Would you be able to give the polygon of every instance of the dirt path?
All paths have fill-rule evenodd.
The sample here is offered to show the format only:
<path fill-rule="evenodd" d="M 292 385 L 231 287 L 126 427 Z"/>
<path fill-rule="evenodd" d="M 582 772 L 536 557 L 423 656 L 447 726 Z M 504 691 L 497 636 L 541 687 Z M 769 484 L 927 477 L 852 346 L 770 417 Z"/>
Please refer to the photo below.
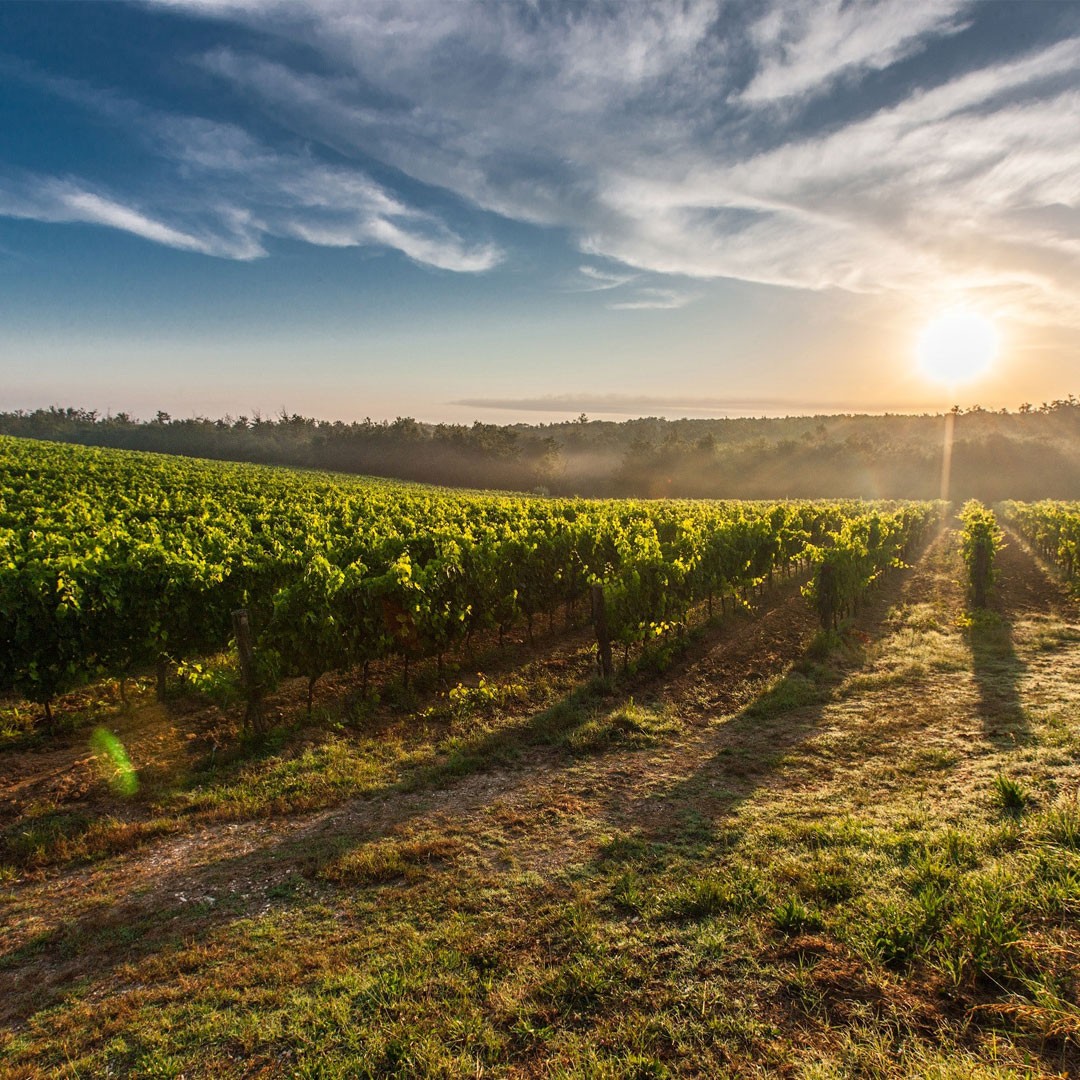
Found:
<path fill-rule="evenodd" d="M 786 801 L 787 810 L 811 819 L 841 804 L 867 820 L 885 819 L 901 799 L 918 811 L 929 805 L 945 820 L 955 805 L 958 822 L 964 819 L 972 791 L 990 791 L 996 774 L 1040 775 L 1054 748 L 1042 746 L 1031 731 L 1031 717 L 1059 709 L 1080 694 L 1080 607 L 1049 567 L 1039 563 L 1017 537 L 1012 535 L 996 559 L 997 580 L 988 614 L 971 613 L 955 529 L 934 545 L 901 590 L 899 615 L 867 650 L 866 663 L 839 686 L 797 758 L 787 761 L 768 785 L 773 790 L 772 808 Z M 1080 767 L 1064 771 L 1055 762 L 1059 782 L 1080 781 Z M 800 808 L 789 806 L 792 789 L 799 791 Z"/>
<path fill-rule="evenodd" d="M 661 679 L 633 675 L 621 690 L 621 699 L 644 693 L 662 707 L 678 708 L 684 724 L 670 744 L 649 755 L 624 751 L 578 759 L 552 748 L 529 749 L 519 768 L 488 770 L 430 791 L 402 792 L 390 786 L 376 798 L 352 801 L 316 814 L 208 826 L 180 837 L 168 837 L 103 863 L 50 873 L 19 885 L 8 898 L 5 926 L 0 929 L 0 954 L 9 959 L 0 970 L 0 1018 L 8 1020 L 25 1011 L 24 993 L 39 999 L 47 986 L 61 987 L 97 967 L 114 951 L 109 941 L 110 928 L 154 924 L 146 942 L 170 931 L 169 923 L 182 923 L 189 933 L 201 932 L 218 921 L 261 912 L 280 883 L 310 868 L 312 851 L 324 851 L 327 845 L 359 844 L 400 829 L 451 829 L 451 818 L 465 819 L 494 809 L 506 820 L 543 808 L 555 793 L 581 808 L 604 799 L 611 790 L 647 788 L 692 763 L 704 736 L 693 728 L 753 697 L 761 685 L 797 656 L 814 629 L 797 581 L 788 581 L 756 602 L 754 617 L 740 616 L 708 630 Z M 58 963 L 56 945 L 73 936 L 72 927 L 98 930 L 106 946 Z M 571 858 L 575 848 L 563 836 L 541 843 L 518 828 L 517 841 L 528 842 L 531 856 L 541 863 Z M 66 751 L 53 751 L 46 772 L 51 784 L 63 775 L 58 760 Z M 78 759 L 78 774 L 93 767 L 87 759 Z"/>
<path fill-rule="evenodd" d="M 1034 554 L 1024 539 L 1012 529 L 1005 528 L 1005 546 L 997 553 L 994 564 L 998 579 L 992 601 L 994 608 L 1010 617 L 1030 615 L 1055 615 L 1070 621 L 1080 619 L 1080 604 L 1070 593 L 1057 574 L 1056 569 Z"/>
<path fill-rule="evenodd" d="M 790 582 L 760 601 L 756 617 L 734 620 L 692 645 L 676 665 L 658 677 L 631 676 L 604 709 L 624 709 L 628 700 L 674 722 L 671 730 L 653 744 L 574 756 L 561 747 L 529 747 L 515 768 L 495 768 L 411 793 L 390 785 L 375 796 L 309 815 L 206 826 L 95 865 L 50 874 L 10 889 L 0 941 L 0 1022 L 17 1023 L 80 979 L 111 993 L 135 974 L 139 959 L 288 901 L 293 885 L 321 889 L 319 873 L 334 857 L 386 838 L 394 842 L 436 834 L 476 859 L 549 875 L 592 858 L 613 831 L 668 838 L 695 820 L 721 820 L 756 795 L 764 801 L 799 789 L 810 814 L 816 800 L 843 798 L 851 806 L 871 806 L 896 782 L 886 766 L 913 745 L 964 747 L 973 730 L 933 731 L 940 694 L 968 700 L 978 716 L 980 681 L 947 662 L 919 656 L 914 631 L 889 616 L 898 607 L 923 612 L 924 638 L 939 634 L 964 610 L 953 531 L 943 529 L 912 569 L 893 574 L 856 620 L 855 639 L 864 642 L 838 676 L 825 680 L 805 659 L 816 629 L 807 605 Z M 999 601 L 1006 620 L 1074 617 L 1075 606 L 1016 543 L 1002 555 Z M 915 674 L 921 681 L 921 700 L 898 701 L 894 686 Z M 878 644 L 912 632 L 911 651 Z M 973 734 L 989 739 L 985 722 Z"/>

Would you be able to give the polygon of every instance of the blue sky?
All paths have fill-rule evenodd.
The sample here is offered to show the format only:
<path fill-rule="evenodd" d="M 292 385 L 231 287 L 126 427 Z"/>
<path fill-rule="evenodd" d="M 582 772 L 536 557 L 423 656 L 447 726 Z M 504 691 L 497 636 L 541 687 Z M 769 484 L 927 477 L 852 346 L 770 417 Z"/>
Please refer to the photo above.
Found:
<path fill-rule="evenodd" d="M 525 3 L 173 0 L 161 3 L 0 3 L 0 409 L 65 403 L 149 415 L 161 408 L 179 415 L 295 411 L 331 418 L 408 415 L 435 420 L 539 420 L 575 413 L 674 416 L 939 408 L 956 401 L 1009 407 L 1076 393 L 1080 315 L 1080 4 L 886 0 L 876 3 Z M 975 309 L 997 326 L 1002 350 L 990 374 L 963 389 L 929 383 L 913 361 L 918 332 L 939 310 Z"/>

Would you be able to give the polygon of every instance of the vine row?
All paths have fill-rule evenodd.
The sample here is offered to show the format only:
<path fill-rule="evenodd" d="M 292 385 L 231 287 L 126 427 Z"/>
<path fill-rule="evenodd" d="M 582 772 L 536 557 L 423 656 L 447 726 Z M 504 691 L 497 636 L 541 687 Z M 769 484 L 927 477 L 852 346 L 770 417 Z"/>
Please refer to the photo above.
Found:
<path fill-rule="evenodd" d="M 441 658 L 479 633 L 523 626 L 531 637 L 536 620 L 585 601 L 594 585 L 602 588 L 611 638 L 629 648 L 683 621 L 693 604 L 726 600 L 761 584 L 802 557 L 818 566 L 810 594 L 835 622 L 886 567 L 901 559 L 936 512 L 934 504 L 870 504 L 859 502 L 594 501 L 447 491 L 385 481 L 0 438 L 0 692 L 16 693 L 49 709 L 54 697 L 96 677 L 124 677 L 148 668 L 218 652 L 230 645 L 234 610 L 249 610 L 263 679 L 303 675 L 312 689 L 325 673 L 388 659 Z"/>

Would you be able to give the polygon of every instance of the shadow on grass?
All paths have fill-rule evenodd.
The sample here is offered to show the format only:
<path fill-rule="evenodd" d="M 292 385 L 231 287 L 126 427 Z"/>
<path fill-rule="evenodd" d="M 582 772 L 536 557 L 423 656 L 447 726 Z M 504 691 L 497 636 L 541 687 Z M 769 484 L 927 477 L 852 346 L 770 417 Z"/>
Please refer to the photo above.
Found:
<path fill-rule="evenodd" d="M 642 800 L 626 800 L 623 793 L 613 793 L 613 812 L 644 825 L 644 833 L 656 842 L 676 842 L 692 848 L 710 846 L 719 827 L 712 823 L 731 814 L 739 803 L 753 795 L 782 765 L 785 759 L 819 730 L 826 711 L 842 682 L 865 667 L 868 656 L 866 645 L 878 636 L 895 606 L 912 600 L 913 568 L 894 573 L 864 601 L 857 616 L 847 624 L 842 635 L 818 635 L 779 678 L 718 726 L 709 752 L 690 773 L 665 786 L 654 787 Z M 948 537 L 944 528 L 928 540 L 914 561 L 922 562 L 935 550 L 944 552 Z"/>
<path fill-rule="evenodd" d="M 730 815 L 740 802 L 752 796 L 780 766 L 785 757 L 817 731 L 837 687 L 866 661 L 856 638 L 848 638 L 828 655 L 819 639 L 780 678 L 722 724 L 707 756 L 690 773 L 635 800 L 633 792 L 613 792 L 610 801 L 612 813 L 631 821 L 654 842 L 676 842 L 682 847 L 708 847 L 715 841 L 715 819 Z M 888 604 L 882 604 L 878 622 L 883 621 Z M 861 628 L 868 626 L 867 620 L 860 620 Z"/>
<path fill-rule="evenodd" d="M 197 864 L 170 865 L 139 890 L 126 892 L 0 954 L 0 1024 L 17 1023 L 63 999 L 69 992 L 82 993 L 87 977 L 95 983 L 109 982 L 118 967 L 184 950 L 193 939 L 266 911 L 270 893 L 298 875 L 311 882 L 331 862 L 430 811 L 430 795 L 451 792 L 468 776 L 512 764 L 526 749 L 565 744 L 567 737 L 615 699 L 610 686 L 600 679 L 576 687 L 558 702 L 531 715 L 525 722 L 492 731 L 438 758 L 406 769 L 398 778 L 364 792 L 359 801 L 376 804 L 396 796 L 401 800 L 391 815 L 376 812 L 364 818 L 351 818 L 347 813 L 318 813 L 283 837 L 270 819 L 261 830 L 257 821 L 244 826 L 252 836 L 244 853 Z M 460 807 L 491 799 L 489 790 L 460 796 Z"/>
<path fill-rule="evenodd" d="M 515 764 L 527 749 L 561 744 L 575 729 L 586 723 L 596 709 L 613 698 L 611 686 L 598 678 L 580 687 L 576 687 L 562 699 L 534 714 L 524 723 L 498 728 L 477 740 L 466 740 L 438 760 L 408 769 L 389 789 L 396 791 L 439 790 L 465 777 L 491 769 Z"/>
<path fill-rule="evenodd" d="M 977 709 L 986 735 L 992 740 L 1012 743 L 1030 737 L 1030 726 L 1022 705 L 1019 687 L 1027 666 L 1016 655 L 1011 624 L 1007 617 L 992 611 L 977 611 L 967 634 L 972 656 L 972 669 L 978 694 Z"/>
<path fill-rule="evenodd" d="M 491 787 L 468 790 L 460 785 L 466 777 L 516 763 L 523 753 L 546 746 L 566 747 L 570 736 L 601 712 L 626 706 L 641 685 L 634 679 L 613 688 L 597 680 L 577 687 L 559 701 L 517 723 L 464 740 L 445 754 L 433 755 L 363 793 L 359 804 L 377 804 L 371 813 L 356 814 L 347 809 L 319 813 L 284 830 L 268 821 L 244 823 L 243 852 L 196 863 L 179 860 L 164 864 L 154 877 L 127 891 L 0 955 L 0 1024 L 23 1020 L 71 992 L 86 993 L 86 980 L 107 986 L 125 965 L 181 952 L 195 939 L 266 911 L 269 891 L 298 876 L 320 889 L 319 873 L 332 862 L 431 811 L 433 796 L 453 795 L 454 802 L 439 802 L 460 811 L 491 803 Z M 631 805 L 622 792 L 613 792 L 607 808 L 613 823 L 655 816 L 659 829 L 663 817 L 675 816 L 708 827 L 701 807 L 710 798 L 731 801 L 749 796 L 775 769 L 783 756 L 815 730 L 835 686 L 863 658 L 858 637 L 878 628 L 911 573 L 898 573 L 866 605 L 844 656 L 828 658 L 808 654 L 725 725 L 724 745 L 688 777 Z M 694 641 L 679 668 L 714 646 L 715 638 Z M 777 620 L 786 617 L 782 604 L 773 603 L 766 612 Z M 738 625 L 724 632 L 736 638 L 743 633 Z M 288 903 L 288 888 L 279 897 Z"/>
<path fill-rule="evenodd" d="M 1015 534 L 1009 533 L 1007 542 L 996 558 L 998 580 L 991 595 L 989 609 L 973 612 L 968 637 L 978 695 L 978 710 L 987 738 L 1010 744 L 1030 737 L 1030 724 L 1022 706 L 1020 690 L 1028 666 L 1016 654 L 1013 627 L 1023 620 L 1059 620 L 1068 625 L 1075 617 L 1075 607 L 1060 583 L 1049 575 Z M 1071 634 L 1066 630 L 1056 643 L 1070 640 Z"/>

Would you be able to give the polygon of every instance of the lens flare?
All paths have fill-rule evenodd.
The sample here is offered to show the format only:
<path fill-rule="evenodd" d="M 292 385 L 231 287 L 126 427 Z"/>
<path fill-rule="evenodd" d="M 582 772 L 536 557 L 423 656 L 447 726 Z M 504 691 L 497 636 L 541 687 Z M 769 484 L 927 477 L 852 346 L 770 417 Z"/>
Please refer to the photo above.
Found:
<path fill-rule="evenodd" d="M 117 736 L 103 727 L 99 727 L 94 731 L 90 741 L 96 756 L 98 767 L 114 793 L 123 796 L 132 796 L 138 790 L 138 776 L 122 743 Z"/>

